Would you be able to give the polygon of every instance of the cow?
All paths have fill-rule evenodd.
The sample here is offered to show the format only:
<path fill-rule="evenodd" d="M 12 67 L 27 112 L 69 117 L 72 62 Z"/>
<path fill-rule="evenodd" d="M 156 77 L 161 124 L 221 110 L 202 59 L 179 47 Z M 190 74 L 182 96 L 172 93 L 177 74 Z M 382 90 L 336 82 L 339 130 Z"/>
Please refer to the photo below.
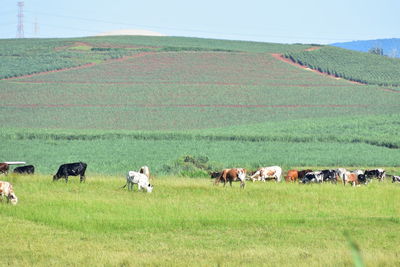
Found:
<path fill-rule="evenodd" d="M 139 173 L 141 173 L 145 175 L 150 179 L 150 174 L 149 167 L 147 166 L 143 166 L 139 169 Z"/>
<path fill-rule="evenodd" d="M 366 175 L 367 179 L 377 178 L 381 183 L 384 180 L 385 176 L 385 170 L 381 169 L 375 169 L 373 170 L 365 170 L 364 174 Z"/>
<path fill-rule="evenodd" d="M 127 185 L 128 191 L 133 191 L 134 184 L 137 184 L 138 186 L 138 191 L 140 191 L 143 189 L 144 189 L 149 193 L 151 193 L 153 189 L 153 187 L 149 182 L 149 177 L 142 173 L 134 171 L 129 171 L 127 175 L 126 176 L 126 184 L 121 188 L 125 188 Z"/>
<path fill-rule="evenodd" d="M 271 166 L 269 167 L 264 167 L 260 168 L 250 177 L 253 181 L 253 182 L 257 180 L 260 181 L 260 180 L 265 182 L 266 179 L 275 179 L 276 182 L 280 182 L 281 181 L 281 177 L 282 171 L 281 167 L 277 166 Z"/>
<path fill-rule="evenodd" d="M 214 185 L 216 185 L 220 183 L 218 182 L 223 182 L 225 186 L 228 181 L 231 187 L 232 186 L 232 182 L 235 181 L 239 180 L 241 182 L 240 187 L 243 188 L 245 187 L 246 171 L 246 169 L 242 168 L 232 168 L 230 169 L 225 169 L 222 171 L 220 176 L 215 179 Z"/>
<path fill-rule="evenodd" d="M 313 170 L 309 169 L 304 169 L 306 170 L 302 170 L 298 172 L 298 177 L 299 181 L 303 179 L 306 174 L 310 172 L 313 172 Z"/>
<path fill-rule="evenodd" d="M 0 181 L 0 196 L 2 201 L 5 196 L 7 199 L 7 203 L 10 203 L 10 201 L 12 205 L 16 205 L 18 201 L 18 199 L 14 192 L 12 184 L 8 182 L 2 181 Z"/>
<path fill-rule="evenodd" d="M 302 180 L 303 185 L 304 184 L 311 183 L 321 183 L 323 182 L 324 174 L 320 171 L 316 171 L 314 172 L 309 172 L 305 174 Z"/>
<path fill-rule="evenodd" d="M 354 186 L 362 184 L 367 184 L 368 182 L 367 178 L 365 174 L 358 174 L 354 172 L 352 172 L 348 174 L 346 178 L 345 176 L 342 177 L 344 186 L 347 184 L 345 183 L 351 183 L 353 187 Z"/>
<path fill-rule="evenodd" d="M 74 163 L 62 164 L 59 168 L 57 172 L 53 177 L 53 181 L 55 181 L 61 178 L 65 178 L 67 184 L 68 180 L 68 176 L 76 176 L 80 175 L 80 181 L 81 183 L 85 181 L 86 180 L 85 173 L 87 166 L 87 164 L 83 162 L 78 162 Z"/>
<path fill-rule="evenodd" d="M 0 174 L 3 173 L 6 175 L 8 174 L 9 168 L 9 164 L 5 163 L 0 163 Z"/>
<path fill-rule="evenodd" d="M 393 175 L 392 179 L 392 183 L 400 183 L 400 176 Z"/>
<path fill-rule="evenodd" d="M 321 171 L 323 175 L 323 182 L 328 182 L 337 183 L 337 172 L 334 170 L 328 169 L 326 169 Z"/>
<path fill-rule="evenodd" d="M 339 178 L 340 178 L 339 181 L 343 182 L 347 182 L 349 174 L 350 174 L 350 172 L 344 168 L 338 168 L 337 170 L 336 168 L 336 173 Z"/>
<path fill-rule="evenodd" d="M 16 167 L 13 171 L 13 173 L 20 174 L 34 174 L 34 170 L 35 170 L 33 165 L 26 165 L 28 166 L 24 166 Z"/>
<path fill-rule="evenodd" d="M 298 178 L 298 173 L 300 173 L 296 170 L 289 170 L 287 173 L 286 177 L 285 175 L 285 181 L 288 182 L 293 182 L 297 181 L 299 177 Z"/>

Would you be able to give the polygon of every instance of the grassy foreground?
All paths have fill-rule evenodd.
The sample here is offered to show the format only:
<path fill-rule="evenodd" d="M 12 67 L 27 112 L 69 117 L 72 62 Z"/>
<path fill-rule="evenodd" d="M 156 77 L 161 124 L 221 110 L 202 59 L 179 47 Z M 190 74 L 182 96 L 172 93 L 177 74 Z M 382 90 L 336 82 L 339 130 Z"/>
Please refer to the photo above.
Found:
<path fill-rule="evenodd" d="M 330 184 L 302 186 L 298 184 L 248 183 L 244 190 L 240 190 L 237 183 L 232 188 L 214 187 L 209 179 L 190 179 L 170 177 L 161 177 L 154 180 L 155 187 L 152 194 L 127 191 L 119 188 L 124 184 L 124 177 L 88 177 L 86 184 L 80 184 L 73 176 L 69 185 L 61 181 L 53 183 L 50 176 L 16 177 L 11 175 L 0 179 L 12 181 L 19 200 L 17 207 L 0 203 L 0 214 L 2 265 L 88 265 L 94 266 L 167 265 L 220 265 L 224 266 L 241 265 L 305 265 L 341 266 L 354 264 L 345 232 L 359 245 L 364 262 L 368 265 L 399 265 L 398 248 L 400 237 L 400 187 L 389 182 L 379 183 L 375 182 L 367 186 L 354 188 Z"/>

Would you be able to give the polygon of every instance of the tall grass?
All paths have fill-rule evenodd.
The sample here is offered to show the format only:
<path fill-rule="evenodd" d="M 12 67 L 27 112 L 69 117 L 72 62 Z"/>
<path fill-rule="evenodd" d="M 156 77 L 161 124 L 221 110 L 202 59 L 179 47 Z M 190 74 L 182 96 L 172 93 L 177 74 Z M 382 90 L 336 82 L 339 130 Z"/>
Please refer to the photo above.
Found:
<path fill-rule="evenodd" d="M 351 265 L 353 261 L 351 251 L 344 234 L 347 230 L 358 245 L 366 265 L 397 265 L 399 261 L 394 248 L 400 232 L 398 212 L 400 207 L 397 186 L 390 183 L 373 183 L 368 186 L 355 188 L 329 184 L 304 186 L 296 184 L 248 183 L 243 191 L 237 183 L 231 187 L 213 186 L 209 179 L 157 178 L 153 181 L 155 187 L 153 193 L 129 192 L 120 188 L 124 183 L 124 177 L 112 177 L 90 176 L 85 184 L 79 184 L 78 179 L 71 179 L 71 183 L 53 182 L 46 176 L 15 177 L 9 175 L 8 180 L 13 182 L 19 201 L 17 207 L 0 203 L 2 236 L 7 242 L 1 242 L 2 261 L 8 264 L 21 265 L 64 265 L 68 264 L 113 265 L 271 265 L 288 265 L 294 262 L 298 265 Z"/>

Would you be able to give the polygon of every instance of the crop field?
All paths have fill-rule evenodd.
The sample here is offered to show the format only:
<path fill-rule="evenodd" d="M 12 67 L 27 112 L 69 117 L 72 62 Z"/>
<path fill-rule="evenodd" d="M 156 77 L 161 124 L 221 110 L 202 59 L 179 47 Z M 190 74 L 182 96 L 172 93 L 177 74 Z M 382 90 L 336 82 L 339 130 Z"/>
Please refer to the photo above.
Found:
<path fill-rule="evenodd" d="M 305 51 L 292 51 L 285 54 L 285 57 L 290 59 L 295 62 L 315 70 L 349 80 L 366 84 L 380 85 L 381 86 L 392 87 L 397 90 L 400 85 L 400 60 L 397 58 L 391 58 L 372 54 L 353 51 L 335 47 L 324 47 L 320 49 Z"/>
<path fill-rule="evenodd" d="M 264 183 L 247 183 L 245 190 L 241 190 L 238 183 L 231 187 L 213 186 L 210 179 L 195 179 L 166 177 L 153 179 L 154 193 L 130 192 L 120 187 L 125 183 L 122 177 L 88 176 L 86 184 L 79 184 L 78 179 L 72 178 L 68 185 L 61 181 L 52 183 L 50 177 L 37 175 L 28 177 L 9 175 L 9 180 L 13 182 L 19 201 L 16 207 L 0 203 L 2 238 L 8 242 L 1 242 L 2 262 L 7 265 L 89 265 L 93 266 L 116 265 L 130 266 L 145 265 L 219 265 L 223 266 L 250 265 L 264 265 L 271 266 L 295 264 L 301 266 L 350 266 L 354 264 L 350 240 L 359 247 L 363 262 L 369 266 L 400 265 L 397 247 L 400 236 L 399 216 L 400 208 L 399 186 L 388 182 L 379 183 L 375 181 L 368 186 L 356 187 L 329 184 L 311 185 Z"/>

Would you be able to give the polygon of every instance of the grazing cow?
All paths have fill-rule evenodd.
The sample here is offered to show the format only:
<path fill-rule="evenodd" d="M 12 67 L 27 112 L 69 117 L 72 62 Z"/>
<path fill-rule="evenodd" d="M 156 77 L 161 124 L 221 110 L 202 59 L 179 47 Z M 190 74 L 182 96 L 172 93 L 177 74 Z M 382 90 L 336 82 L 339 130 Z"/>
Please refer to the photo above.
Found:
<path fill-rule="evenodd" d="M 231 187 L 232 186 L 232 182 L 235 181 L 239 180 L 241 182 L 240 187 L 243 188 L 245 187 L 246 171 L 246 169 L 242 168 L 234 168 L 230 169 L 224 169 L 219 177 L 217 177 L 214 183 L 216 186 L 221 180 L 224 184 L 224 187 L 228 181 Z"/>
<path fill-rule="evenodd" d="M 147 166 L 143 166 L 139 169 L 139 173 L 141 173 L 145 175 L 150 179 L 150 174 L 149 167 Z"/>
<path fill-rule="evenodd" d="M 342 176 L 344 187 L 346 184 L 347 183 L 351 183 L 353 187 L 354 186 L 362 184 L 367 184 L 368 182 L 367 178 L 365 174 L 359 174 L 352 172 L 347 175 L 347 177 Z"/>
<path fill-rule="evenodd" d="M 7 199 L 7 203 L 11 202 L 11 204 L 16 205 L 18 201 L 18 199 L 15 194 L 13 188 L 12 184 L 8 182 L 2 181 L 0 181 L 0 196 L 2 201 L 4 197 L 4 195 Z"/>
<path fill-rule="evenodd" d="M 298 179 L 301 180 L 302 180 L 307 173 L 312 172 L 314 171 L 310 169 L 305 169 L 307 170 L 302 170 L 298 172 Z"/>
<path fill-rule="evenodd" d="M 339 178 L 341 178 L 338 180 L 342 182 L 346 182 L 348 181 L 348 177 L 350 173 L 349 171 L 344 168 L 338 168 L 337 170 L 336 168 L 336 173 Z"/>
<path fill-rule="evenodd" d="M 75 162 L 77 163 L 72 163 L 64 164 L 60 166 L 57 172 L 53 177 L 53 181 L 57 180 L 61 178 L 65 178 L 67 184 L 68 180 L 68 175 L 75 176 L 80 175 L 80 182 L 84 182 L 86 178 L 85 176 L 85 172 L 87 167 L 87 164 L 82 162 Z"/>
<path fill-rule="evenodd" d="M 289 170 L 287 173 L 286 177 L 285 175 L 285 181 L 288 182 L 293 182 L 297 181 L 299 177 L 298 178 L 298 173 L 300 173 L 296 170 Z"/>
<path fill-rule="evenodd" d="M 323 182 L 327 182 L 329 181 L 333 183 L 337 183 L 337 172 L 334 170 L 326 169 L 321 171 L 323 175 Z"/>
<path fill-rule="evenodd" d="M 8 174 L 9 169 L 9 165 L 6 163 L 0 163 L 0 174 L 3 173 L 6 175 Z"/>
<path fill-rule="evenodd" d="M 137 184 L 138 186 L 138 191 L 140 191 L 143 189 L 144 189 L 149 193 L 151 193 L 153 189 L 153 187 L 149 182 L 149 178 L 145 174 L 138 172 L 133 171 L 129 171 L 126 177 L 126 184 L 121 188 L 125 188 L 127 185 L 128 190 L 133 191 L 134 184 Z"/>
<path fill-rule="evenodd" d="M 364 174 L 366 175 L 367 179 L 377 178 L 380 182 L 384 180 L 385 176 L 385 170 L 381 169 L 375 169 L 373 170 L 365 170 Z"/>
<path fill-rule="evenodd" d="M 34 166 L 32 165 L 26 165 L 28 166 L 24 166 L 16 167 L 13 171 L 13 173 L 22 174 L 34 174 Z"/>
<path fill-rule="evenodd" d="M 395 174 L 392 178 L 392 183 L 400 183 L 400 176 L 395 176 Z"/>
<path fill-rule="evenodd" d="M 261 180 L 265 182 L 266 179 L 275 179 L 276 182 L 280 182 L 281 181 L 281 177 L 282 171 L 281 167 L 277 166 L 272 166 L 270 167 L 264 167 L 260 168 L 250 177 L 253 181 L 253 182 L 257 180 L 259 181 Z"/>
<path fill-rule="evenodd" d="M 302 178 L 302 182 L 303 184 L 310 183 L 321 183 L 323 182 L 324 174 L 320 171 L 316 171 L 314 172 L 310 172 L 304 175 L 303 180 Z"/>

